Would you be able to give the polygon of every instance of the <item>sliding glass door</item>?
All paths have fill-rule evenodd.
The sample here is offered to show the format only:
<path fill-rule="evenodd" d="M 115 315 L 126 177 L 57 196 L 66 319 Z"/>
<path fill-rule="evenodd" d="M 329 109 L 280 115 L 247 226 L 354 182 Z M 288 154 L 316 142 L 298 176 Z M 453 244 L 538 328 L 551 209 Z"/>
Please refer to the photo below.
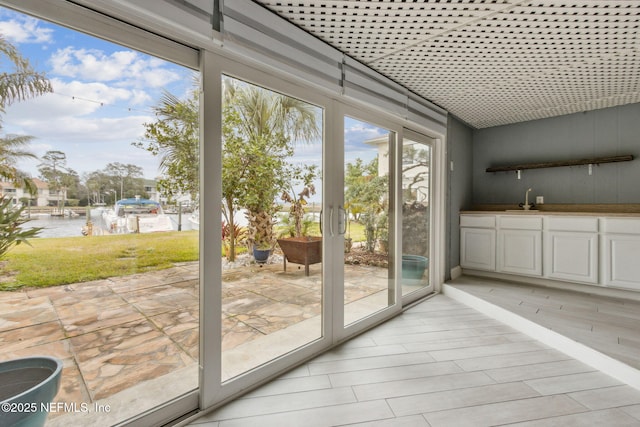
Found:
<path fill-rule="evenodd" d="M 404 137 L 401 149 L 401 168 L 400 172 L 402 205 L 400 218 L 401 222 L 402 286 L 402 295 L 405 300 L 418 298 L 433 290 L 429 266 L 432 243 L 432 235 L 431 231 L 432 217 L 432 142 L 430 138 L 417 133 L 406 130 L 402 133 Z"/>
<path fill-rule="evenodd" d="M 203 182 L 210 183 L 200 215 L 206 256 L 201 265 L 206 283 L 203 301 L 203 370 L 201 374 L 201 407 L 208 407 L 237 394 L 400 312 L 404 300 L 421 296 L 430 288 L 430 172 L 432 151 L 430 141 L 408 133 L 393 121 L 357 110 L 231 60 L 216 62 L 215 54 L 205 56 L 205 111 L 213 111 L 216 119 L 204 120 L 204 164 L 220 165 L 203 171 Z M 404 277 L 403 256 L 410 255 L 428 264 L 411 278 Z M 404 207 L 411 205 L 417 213 L 405 215 Z"/>
<path fill-rule="evenodd" d="M 228 381 L 290 353 L 322 337 L 323 279 L 323 243 L 321 225 L 322 200 L 323 109 L 308 102 L 229 76 L 222 76 L 222 210 L 221 225 L 223 253 L 221 281 L 222 285 L 221 352 L 222 382 Z"/>
<path fill-rule="evenodd" d="M 393 241 L 391 184 L 393 167 L 393 151 L 396 133 L 370 122 L 344 116 L 344 191 L 343 196 L 344 202 L 340 210 L 340 232 L 344 232 L 344 261 L 339 268 L 343 270 L 344 312 L 344 326 L 351 325 L 393 305 L 396 301 L 393 262 Z"/>

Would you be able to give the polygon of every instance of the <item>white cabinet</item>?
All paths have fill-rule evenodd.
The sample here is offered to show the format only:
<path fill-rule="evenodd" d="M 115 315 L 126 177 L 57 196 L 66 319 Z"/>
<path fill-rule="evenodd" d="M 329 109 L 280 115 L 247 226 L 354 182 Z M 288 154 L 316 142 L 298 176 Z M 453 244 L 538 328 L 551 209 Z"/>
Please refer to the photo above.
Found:
<path fill-rule="evenodd" d="M 461 267 L 466 268 L 489 271 L 495 271 L 496 238 L 495 225 L 495 216 L 480 216 L 476 215 L 466 216 L 462 215 L 460 219 L 461 231 L 461 258 L 460 263 Z"/>
<path fill-rule="evenodd" d="M 640 292 L 640 216 L 603 216 L 574 214 L 508 213 L 495 213 L 461 214 L 461 254 L 460 267 L 472 270 L 510 274 L 631 290 Z"/>
<path fill-rule="evenodd" d="M 529 216 L 525 217 L 517 216 L 499 216 L 497 223 L 498 228 L 497 235 L 497 272 L 535 276 L 542 276 L 542 218 Z"/>
<path fill-rule="evenodd" d="M 603 284 L 623 288 L 640 291 L 640 219 L 630 218 L 606 218 L 602 220 L 603 242 L 602 248 L 603 256 L 602 264 L 603 272 Z"/>
<path fill-rule="evenodd" d="M 544 276 L 553 279 L 590 283 L 598 283 L 598 217 L 546 217 L 544 221 Z"/>

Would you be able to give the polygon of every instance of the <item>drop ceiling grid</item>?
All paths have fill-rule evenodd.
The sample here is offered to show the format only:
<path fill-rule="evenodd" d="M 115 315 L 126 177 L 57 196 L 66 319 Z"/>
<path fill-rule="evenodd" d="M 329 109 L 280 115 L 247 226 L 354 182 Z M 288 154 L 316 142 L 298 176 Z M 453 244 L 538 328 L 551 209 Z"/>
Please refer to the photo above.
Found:
<path fill-rule="evenodd" d="M 262 4 L 351 56 L 446 109 L 475 127 L 481 128 L 636 102 L 640 102 L 640 36 L 640 1 L 584 0 L 471 0 L 394 2 L 390 0 L 374 1 L 284 1 L 258 0 Z"/>

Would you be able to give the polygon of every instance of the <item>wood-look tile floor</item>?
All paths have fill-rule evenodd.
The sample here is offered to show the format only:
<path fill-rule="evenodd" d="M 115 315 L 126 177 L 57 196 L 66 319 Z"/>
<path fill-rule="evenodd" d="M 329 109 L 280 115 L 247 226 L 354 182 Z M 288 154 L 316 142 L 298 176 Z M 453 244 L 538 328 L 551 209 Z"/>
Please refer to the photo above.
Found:
<path fill-rule="evenodd" d="M 416 305 L 393 319 L 328 352 L 275 380 L 192 422 L 191 427 L 259 426 L 265 427 L 362 426 L 483 426 L 506 425 L 533 426 L 640 426 L 640 391 L 616 380 L 442 294 Z"/>
<path fill-rule="evenodd" d="M 564 289 L 505 282 L 488 279 L 463 276 L 450 284 L 457 289 L 473 295 L 574 340 L 635 368 L 640 370 L 640 301 L 597 295 L 586 292 L 590 287 L 585 286 L 585 292 L 578 292 Z"/>

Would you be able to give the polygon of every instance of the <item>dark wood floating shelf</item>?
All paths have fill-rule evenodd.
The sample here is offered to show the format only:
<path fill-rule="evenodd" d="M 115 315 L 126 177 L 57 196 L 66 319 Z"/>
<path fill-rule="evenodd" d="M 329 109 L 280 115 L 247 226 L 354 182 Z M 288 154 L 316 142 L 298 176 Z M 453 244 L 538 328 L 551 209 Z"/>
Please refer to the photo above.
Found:
<path fill-rule="evenodd" d="M 491 167 L 487 168 L 485 172 L 497 172 L 516 171 L 520 170 L 559 167 L 574 166 L 594 164 L 621 162 L 629 161 L 633 160 L 633 155 L 621 155 L 623 156 L 602 157 L 592 158 L 573 160 L 532 163 L 505 166 Z"/>

